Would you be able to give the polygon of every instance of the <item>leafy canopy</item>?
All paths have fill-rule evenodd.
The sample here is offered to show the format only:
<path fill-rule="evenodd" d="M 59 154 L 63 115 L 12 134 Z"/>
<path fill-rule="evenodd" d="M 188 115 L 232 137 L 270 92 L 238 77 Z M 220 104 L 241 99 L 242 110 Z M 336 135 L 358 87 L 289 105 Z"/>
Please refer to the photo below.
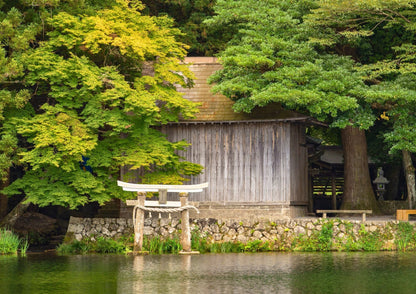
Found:
<path fill-rule="evenodd" d="M 350 48 L 354 48 L 353 58 L 356 60 L 355 69 L 361 74 L 364 81 L 368 87 L 363 94 L 366 103 L 370 104 L 373 112 L 383 123 L 382 135 L 389 146 L 391 154 L 404 149 L 415 153 L 416 139 L 413 133 L 416 110 L 415 105 L 416 95 L 415 80 L 416 68 L 415 64 L 416 58 L 416 40 L 415 36 L 416 28 L 416 1 L 393 0 L 389 1 L 369 1 L 355 0 L 346 5 L 346 1 L 319 1 L 320 7 L 308 16 L 308 23 L 315 29 L 320 32 L 312 41 L 323 46 L 331 52 L 344 53 Z"/>
<path fill-rule="evenodd" d="M 202 167 L 182 160 L 175 152 L 188 146 L 185 142 L 171 143 L 157 130 L 158 126 L 178 119 L 191 117 L 197 108 L 176 91 L 176 85 L 187 87 L 192 76 L 189 70 L 181 61 L 186 53 L 186 46 L 176 40 L 181 32 L 173 27 L 172 20 L 166 17 L 145 16 L 140 12 L 144 7 L 140 2 L 123 0 L 111 1 L 40 1 L 22 1 L 15 7 L 4 6 L 0 15 L 0 28 L 7 33 L 1 35 L 0 62 L 0 147 L 4 152 L 0 158 L 0 166 L 3 178 L 12 164 L 24 167 L 26 171 L 23 177 L 15 181 L 3 191 L 9 194 L 16 194 L 24 190 L 28 201 L 42 205 L 55 204 L 73 208 L 91 201 L 105 202 L 114 197 L 126 197 L 116 184 L 121 166 L 130 166 L 130 172 L 139 169 L 145 169 L 147 173 L 146 179 L 153 182 L 176 183 L 184 181 L 184 176 L 199 173 Z"/>
<path fill-rule="evenodd" d="M 219 0 L 214 8 L 217 14 L 207 24 L 221 25 L 236 32 L 225 49 L 219 56 L 224 68 L 211 76 L 211 82 L 216 83 L 213 89 L 236 101 L 235 110 L 250 112 L 255 106 L 264 106 L 272 102 L 279 102 L 285 107 L 305 113 L 329 123 L 334 127 L 343 128 L 348 125 L 368 129 L 378 120 L 383 120 L 385 127 L 384 137 L 389 143 L 392 152 L 403 149 L 415 151 L 416 142 L 410 130 L 414 129 L 415 105 L 415 34 L 415 1 L 394 0 L 372 1 L 357 0 L 353 1 L 315 1 L 311 0 L 283 1 L 245 1 L 237 0 L 231 1 Z"/>
<path fill-rule="evenodd" d="M 190 46 L 188 51 L 188 55 L 193 56 L 211 56 L 223 48 L 227 40 L 232 36 L 232 32 L 221 26 L 207 26 L 203 21 L 214 14 L 213 8 L 215 4 L 216 0 L 142 0 L 146 7 L 142 12 L 151 15 L 168 15 L 175 20 L 175 24 L 183 33 L 181 40 Z"/>
<path fill-rule="evenodd" d="M 279 1 L 218 1 L 216 8 L 217 15 L 211 19 L 209 23 L 220 23 L 225 26 L 232 26 L 237 32 L 227 47 L 219 56 L 224 68 L 211 77 L 211 82 L 215 82 L 214 90 L 223 94 L 236 101 L 235 110 L 248 112 L 256 106 L 264 106 L 272 102 L 279 102 L 285 107 L 309 114 L 321 120 L 330 122 L 337 126 L 342 127 L 352 123 L 364 127 L 370 126 L 373 119 L 365 110 L 366 105 L 361 102 L 364 85 L 360 75 L 354 69 L 354 62 L 349 57 L 334 55 L 317 51 L 312 44 L 308 42 L 310 36 L 313 32 L 304 24 L 304 18 L 312 9 L 317 7 L 315 1 Z"/>

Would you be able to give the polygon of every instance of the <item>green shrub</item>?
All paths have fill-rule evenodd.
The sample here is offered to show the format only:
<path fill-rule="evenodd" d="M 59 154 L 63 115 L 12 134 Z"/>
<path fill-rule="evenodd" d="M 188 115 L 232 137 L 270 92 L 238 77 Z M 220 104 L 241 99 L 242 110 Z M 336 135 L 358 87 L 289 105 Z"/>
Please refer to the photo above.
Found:
<path fill-rule="evenodd" d="M 56 251 L 61 254 L 74 254 L 72 243 L 62 243 L 57 247 Z"/>
<path fill-rule="evenodd" d="M 376 251 L 380 250 L 383 244 L 379 231 L 369 232 L 365 230 L 365 227 L 362 223 L 360 231 L 359 232 L 357 243 L 357 247 L 364 251 Z"/>
<path fill-rule="evenodd" d="M 333 250 L 333 221 L 329 221 L 322 224 L 322 229 L 319 231 L 315 231 L 309 236 L 304 234 L 300 234 L 293 239 L 292 246 L 292 250 L 297 251 L 313 252 L 318 251 L 329 251 Z"/>
<path fill-rule="evenodd" d="M 28 246 L 28 242 L 27 239 L 23 239 L 18 236 L 11 231 L 1 228 L 0 231 L 0 254 L 11 254 L 16 253 L 19 251 L 23 254 L 25 254 L 27 250 Z"/>
<path fill-rule="evenodd" d="M 65 254 L 85 254 L 93 251 L 92 248 L 91 241 L 89 240 L 84 240 L 84 239 L 80 241 L 76 240 L 75 240 L 70 243 L 65 243 L 58 246 L 57 251 L 58 253 Z"/>
<path fill-rule="evenodd" d="M 150 239 L 146 236 L 144 236 L 143 243 L 143 249 L 152 253 L 163 253 L 161 252 L 162 244 L 161 246 L 162 240 L 159 238 L 161 237 L 155 237 Z"/>
<path fill-rule="evenodd" d="M 172 238 L 163 239 L 158 236 L 150 239 L 146 236 L 145 235 L 143 242 L 143 249 L 144 251 L 148 251 L 153 254 L 178 253 L 182 250 L 182 247 L 178 236 L 175 236 Z"/>
<path fill-rule="evenodd" d="M 211 252 L 211 246 L 208 241 L 206 236 L 203 236 L 200 232 L 198 228 L 196 226 L 191 232 L 191 246 L 193 250 L 198 251 L 201 253 Z"/>
<path fill-rule="evenodd" d="M 167 239 L 162 242 L 162 249 L 164 253 L 179 253 L 182 249 L 182 247 L 180 243 L 179 237 L 175 236 L 175 237 L 171 239 Z"/>
<path fill-rule="evenodd" d="M 346 237 L 347 239 L 346 243 L 341 246 L 340 251 L 358 251 L 362 249 L 360 243 L 356 241 L 356 239 L 352 236 L 354 235 L 350 235 Z"/>
<path fill-rule="evenodd" d="M 396 245 L 398 250 L 403 251 L 416 248 L 415 247 L 415 239 L 414 226 L 407 222 L 399 222 L 397 225 L 396 237 L 395 242 Z"/>
<path fill-rule="evenodd" d="M 237 242 L 224 242 L 220 243 L 217 243 L 221 245 L 219 247 L 220 251 L 218 252 L 223 253 L 234 253 L 241 252 L 242 250 L 242 248 L 241 243 Z"/>
<path fill-rule="evenodd" d="M 293 251 L 297 251 L 312 252 L 318 251 L 318 232 L 313 232 L 308 238 L 308 236 L 304 234 L 300 234 L 294 238 L 292 244 L 291 248 Z"/>
<path fill-rule="evenodd" d="M 64 243 L 58 246 L 57 252 L 61 254 L 75 254 L 98 253 L 125 253 L 129 251 L 129 247 L 121 241 L 114 240 L 110 238 L 99 237 L 98 239 L 94 241 L 90 239 L 84 239 L 80 241 L 76 240 L 69 243 Z"/>
<path fill-rule="evenodd" d="M 260 240 L 254 240 L 246 243 L 243 248 L 244 248 L 243 252 L 265 252 L 270 251 L 272 250 L 269 242 L 264 242 Z"/>
<path fill-rule="evenodd" d="M 126 253 L 126 247 L 127 246 L 122 243 L 112 239 L 108 238 L 99 237 L 96 242 L 94 247 L 94 251 L 97 253 Z"/>
<path fill-rule="evenodd" d="M 242 243 L 238 242 L 215 242 L 210 244 L 207 252 L 214 253 L 233 253 L 244 252 L 244 246 Z"/>
<path fill-rule="evenodd" d="M 216 242 L 212 243 L 209 247 L 209 252 L 214 253 L 221 253 L 221 243 L 214 243 Z"/>
<path fill-rule="evenodd" d="M 318 241 L 317 248 L 318 246 L 318 251 L 329 251 L 332 249 L 333 231 L 333 223 L 332 221 L 328 221 L 322 225 L 322 228 L 318 236 Z"/>

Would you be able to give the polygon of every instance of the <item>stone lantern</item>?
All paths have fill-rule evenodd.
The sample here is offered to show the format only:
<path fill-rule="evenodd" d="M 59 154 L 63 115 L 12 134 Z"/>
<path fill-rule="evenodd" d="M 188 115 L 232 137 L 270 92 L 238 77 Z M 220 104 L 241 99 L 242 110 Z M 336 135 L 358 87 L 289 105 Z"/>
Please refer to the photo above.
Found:
<path fill-rule="evenodd" d="M 376 180 L 375 178 L 373 182 L 376 186 L 376 191 L 378 198 L 378 200 L 384 200 L 384 194 L 386 190 L 384 186 L 390 182 L 384 176 L 384 172 L 381 166 L 380 168 L 378 168 Z"/>

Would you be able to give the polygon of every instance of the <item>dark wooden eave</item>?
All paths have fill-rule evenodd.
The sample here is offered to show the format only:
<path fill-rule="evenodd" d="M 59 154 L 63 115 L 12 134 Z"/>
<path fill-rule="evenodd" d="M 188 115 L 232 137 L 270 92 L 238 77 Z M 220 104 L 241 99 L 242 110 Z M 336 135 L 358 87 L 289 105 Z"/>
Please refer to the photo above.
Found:
<path fill-rule="evenodd" d="M 293 117 L 274 119 L 257 119 L 235 120 L 225 120 L 221 121 L 217 120 L 188 120 L 184 121 L 172 122 L 168 123 L 168 125 L 186 125 L 207 124 L 235 124 L 266 123 L 274 123 L 272 122 L 278 123 L 282 122 L 293 123 L 301 123 L 309 125 L 328 127 L 328 125 L 313 118 L 306 116 L 302 117 Z"/>

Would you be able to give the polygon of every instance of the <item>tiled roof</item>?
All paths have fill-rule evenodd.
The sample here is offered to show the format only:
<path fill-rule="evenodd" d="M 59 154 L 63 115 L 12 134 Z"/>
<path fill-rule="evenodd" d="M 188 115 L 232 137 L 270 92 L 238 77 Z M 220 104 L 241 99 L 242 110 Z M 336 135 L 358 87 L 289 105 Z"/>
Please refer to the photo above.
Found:
<path fill-rule="evenodd" d="M 278 104 L 266 106 L 268 107 L 254 109 L 251 114 L 243 113 L 236 113 L 232 108 L 234 102 L 228 98 L 220 94 L 214 94 L 210 91 L 212 86 L 207 83 L 207 80 L 213 73 L 221 68 L 221 66 L 215 57 L 187 57 L 185 60 L 186 63 L 191 63 L 190 68 L 193 72 L 195 76 L 194 87 L 190 89 L 179 88 L 179 91 L 184 92 L 184 98 L 201 104 L 199 112 L 194 120 L 199 121 L 233 121 L 257 119 L 282 119 L 286 118 L 299 117 L 304 116 L 293 112 L 282 109 Z"/>

